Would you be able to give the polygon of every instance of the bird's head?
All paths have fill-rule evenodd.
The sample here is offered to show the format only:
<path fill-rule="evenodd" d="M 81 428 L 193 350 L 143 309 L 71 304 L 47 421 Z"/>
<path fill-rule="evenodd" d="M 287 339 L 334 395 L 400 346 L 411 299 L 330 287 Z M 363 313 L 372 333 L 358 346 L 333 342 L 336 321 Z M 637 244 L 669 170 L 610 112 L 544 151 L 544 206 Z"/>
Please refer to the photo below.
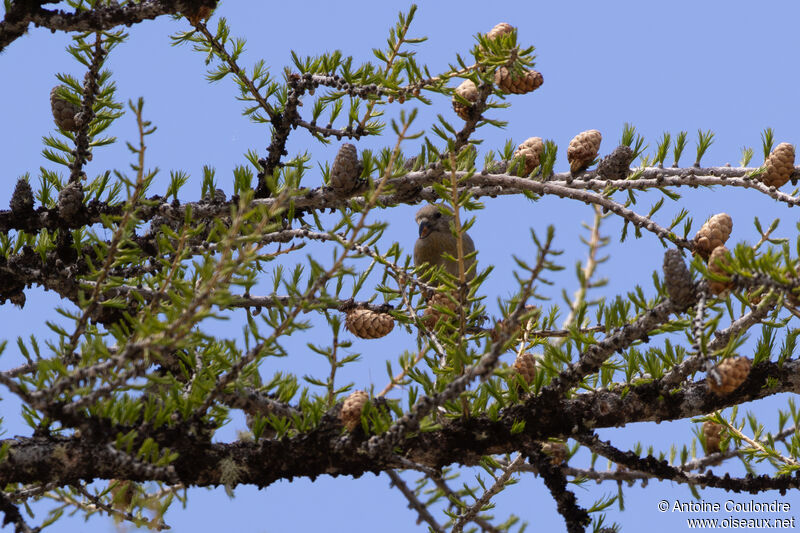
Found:
<path fill-rule="evenodd" d="M 438 231 L 449 232 L 449 224 L 451 217 L 442 214 L 436 205 L 429 204 L 421 208 L 415 216 L 415 220 L 419 226 L 419 238 L 424 239 L 433 232 Z"/>

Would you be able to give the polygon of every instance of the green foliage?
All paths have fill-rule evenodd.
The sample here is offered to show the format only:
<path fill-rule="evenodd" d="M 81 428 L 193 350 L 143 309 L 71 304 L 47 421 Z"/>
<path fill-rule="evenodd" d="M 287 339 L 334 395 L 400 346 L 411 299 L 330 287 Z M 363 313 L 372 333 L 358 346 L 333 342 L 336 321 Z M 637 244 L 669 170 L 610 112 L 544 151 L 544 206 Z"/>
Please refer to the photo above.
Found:
<path fill-rule="evenodd" d="M 142 526 L 149 508 L 155 526 L 177 497 L 176 465 L 209 448 L 238 409 L 246 413 L 248 429 L 230 447 L 264 461 L 274 445 L 332 442 L 324 472 L 286 469 L 274 477 L 337 472 L 333 463 L 346 456 L 348 473 L 359 473 L 359 461 L 375 459 L 364 471 L 418 470 L 424 474 L 406 496 L 414 508 L 434 512 L 457 532 L 469 520 L 488 530 L 526 529 L 515 514 L 500 520 L 489 514 L 494 494 L 511 488 L 522 471 L 551 472 L 578 486 L 592 479 L 617 482 L 617 491 L 586 506 L 596 532 L 604 528 L 605 514 L 614 503 L 624 509 L 623 483 L 663 476 L 663 471 L 611 471 L 619 455 L 587 442 L 595 428 L 636 422 L 622 417 L 675 401 L 680 394 L 703 400 L 666 414 L 677 418 L 710 398 L 702 380 L 712 379 L 713 362 L 748 353 L 754 365 L 771 370 L 761 385 L 767 395 L 787 385 L 774 376 L 793 363 L 799 330 L 788 326 L 797 312 L 799 243 L 777 235 L 778 217 L 766 228 L 754 218 L 760 242 L 731 244 L 731 261 L 714 272 L 697 252 L 687 270 L 692 302 L 679 305 L 665 273 L 653 272 L 651 286 L 637 285 L 614 297 L 598 291 L 609 284 L 598 272 L 612 239 L 601 232 L 608 217 L 622 217 L 619 241 L 653 235 L 666 247 L 696 253 L 691 213 L 677 205 L 680 185 L 756 187 L 763 169 L 730 169 L 731 176 L 697 175 L 715 133 L 699 130 L 693 169 L 663 169 L 670 148 L 677 168 L 687 144 L 687 132 L 663 133 L 653 150 L 632 124 L 625 123 L 620 141 L 641 161 L 629 174 L 600 183 L 593 169 L 578 177 L 556 171 L 560 158 L 555 140 L 545 140 L 540 165 L 525 177 L 512 140 L 496 151 L 483 151 L 479 133 L 506 126 L 493 112 L 511 104 L 493 81 L 498 67 L 517 75 L 535 66 L 534 47 L 521 45 L 515 29 L 494 39 L 478 33 L 468 59 L 460 55 L 440 74 L 417 62 L 414 46 L 426 41 L 411 30 L 415 5 L 390 30 L 385 47 L 371 49 L 376 62 L 360 63 L 336 50 L 315 56 L 288 55 L 292 66 L 276 77 L 259 58 L 249 70 L 240 66 L 246 44 L 220 16 L 212 32 L 202 21 L 172 37 L 173 45 L 188 44 L 204 56 L 209 83 L 232 78 L 245 116 L 270 130 L 270 146 L 247 151 L 230 173 L 205 164 L 200 178 L 172 169 L 162 198 L 151 191 L 160 169 L 148 167 L 147 146 L 156 127 L 146 119 L 143 99 L 128 104 L 136 123 L 129 170 L 106 169 L 89 179 L 77 155 L 84 140 L 88 151 L 116 142 L 107 133 L 122 113 L 111 71 L 99 67 L 126 36 L 123 32 L 78 33 L 67 50 L 97 87 L 94 96 L 78 78 L 60 74 L 61 97 L 94 113 L 81 132 L 57 131 L 43 138 L 45 162 L 33 184 L 39 210 L 0 237 L 4 268 L 35 260 L 59 277 L 55 289 L 70 300 L 58 307 L 47 340 L 16 339 L 25 366 L 1 374 L 4 385 L 23 402 L 21 416 L 37 437 L 59 439 L 55 454 L 67 454 L 64 442 L 102 443 L 130 478 L 158 480 L 157 491 L 126 481 L 136 495 L 122 512 L 117 483 L 88 496 L 86 485 L 72 479 L 41 494 L 92 515 L 100 509 Z M 516 266 L 510 293 L 497 298 L 497 314 L 491 322 L 486 288 L 495 258 L 465 250 L 465 238 L 485 207 L 482 197 L 513 193 L 537 201 L 549 195 L 593 204 L 594 222 L 585 225 L 586 259 L 575 264 L 567 284 L 554 223 L 513 247 Z M 738 419 L 737 404 L 751 391 L 730 395 L 730 412 L 701 413 L 695 422 L 713 421 L 725 427 L 721 453 L 734 450 L 746 470 L 781 477 L 797 470 L 799 412 L 791 400 L 773 432 L 752 413 Z M 459 270 L 417 265 L 408 250 L 392 240 L 384 209 L 434 199 L 455 246 L 441 254 Z M 323 144 L 384 134 L 386 146 L 361 150 L 355 188 L 345 194 L 332 187 L 333 161 L 317 161 L 310 148 L 289 155 L 287 140 L 296 129 Z M 690 445 L 634 445 L 631 451 L 679 468 L 673 479 L 699 495 L 694 479 L 681 474 L 705 467 L 694 455 L 707 438 L 698 428 Z M 358 307 L 389 318 L 408 343 L 372 351 L 344 316 Z M 351 427 L 343 425 L 343 401 L 361 385 L 355 378 L 367 360 L 384 354 L 388 383 L 382 390 L 369 383 L 369 399 Z M 232 497 L 238 484 L 252 481 L 249 463 L 230 453 L 204 473 L 203 483 L 223 485 Z M 455 454 L 434 459 L 408 451 L 409 442 L 461 428 L 470 442 L 441 444 Z M 430 105 L 443 97 L 477 108 L 466 122 L 442 111 L 431 126 L 421 126 L 417 105 Z M 568 468 L 522 460 L 550 439 L 572 440 Z M 557 420 L 532 420 L 530 413 L 548 413 L 586 398 L 597 400 L 583 419 L 573 413 L 567 429 Z M 530 383 L 508 360 L 533 353 L 537 371 Z M 474 103 L 454 94 L 454 82 L 474 81 L 480 95 Z M 82 195 L 77 223 L 64 205 L 77 184 Z M 733 296 L 709 294 L 707 281 L 731 281 Z M 289 371 L 273 369 L 300 350 L 309 360 Z M 217 335 L 221 322 L 240 318 L 239 336 Z M 12 463 L 13 441 L 0 445 L 0 463 Z M 772 129 L 761 133 L 765 158 L 775 143 Z M 608 395 L 629 411 L 603 413 Z M 71 1 L 76 11 L 89 11 L 103 3 Z M 600 451 L 610 459 L 607 472 L 594 470 Z M 196 201 L 181 201 L 186 185 L 201 193 Z M 463 473 L 474 478 L 455 489 L 449 485 Z M 742 167 L 749 165 L 754 150 L 743 148 Z M 64 507 L 56 506 L 46 522 L 59 519 Z M 234 197 L 221 199 L 215 192 L 232 188 Z M 16 498 L 26 487 L 9 481 Z M 394 102 L 407 107 L 390 116 Z M 495 439 L 476 454 L 482 441 Z"/>

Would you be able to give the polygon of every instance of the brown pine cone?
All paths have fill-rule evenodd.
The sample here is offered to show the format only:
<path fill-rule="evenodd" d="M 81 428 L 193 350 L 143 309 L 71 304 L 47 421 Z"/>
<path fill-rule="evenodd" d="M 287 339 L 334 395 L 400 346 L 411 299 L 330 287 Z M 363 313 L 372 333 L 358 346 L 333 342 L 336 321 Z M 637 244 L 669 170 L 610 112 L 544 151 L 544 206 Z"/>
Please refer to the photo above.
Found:
<path fill-rule="evenodd" d="M 730 236 L 732 231 L 732 219 L 727 213 L 720 213 L 711 217 L 700 229 L 694 237 L 695 252 L 701 256 L 704 260 L 708 261 L 711 252 L 716 248 L 724 245 Z"/>
<path fill-rule="evenodd" d="M 665 252 L 663 262 L 663 270 L 665 285 L 670 298 L 678 305 L 682 307 L 687 307 L 693 304 L 696 300 L 696 295 L 694 285 L 690 274 L 679 251 L 674 249 L 670 249 Z"/>
<path fill-rule="evenodd" d="M 389 334 L 392 330 L 394 326 L 394 320 L 392 316 L 388 314 L 375 312 L 368 309 L 355 309 L 348 312 L 346 316 L 345 325 L 348 330 L 359 338 L 366 339 L 374 339 L 383 337 Z"/>
<path fill-rule="evenodd" d="M 444 308 L 456 313 L 458 312 L 459 304 L 443 293 L 435 293 L 428 301 L 428 305 L 424 312 L 422 319 L 423 323 L 428 329 L 432 329 L 438 323 L 441 318 L 447 320 L 452 317 L 447 313 L 435 308 L 437 307 Z"/>
<path fill-rule="evenodd" d="M 728 273 L 723 269 L 730 264 L 730 258 L 728 249 L 724 246 L 719 246 L 714 249 L 709 257 L 708 264 L 708 269 L 710 273 L 722 276 L 728 276 Z M 713 295 L 721 295 L 730 290 L 733 285 L 732 281 L 717 281 L 709 280 L 709 288 Z"/>
<path fill-rule="evenodd" d="M 724 426 L 720 424 L 711 421 L 707 421 L 703 424 L 702 429 L 705 440 L 705 450 L 707 455 L 720 452 L 720 447 L 721 437 Z"/>
<path fill-rule="evenodd" d="M 344 401 L 339 416 L 340 420 L 347 430 L 352 432 L 355 428 L 359 426 L 361 422 L 361 413 L 369 398 L 368 393 L 362 390 L 358 390 L 351 393 Z"/>
<path fill-rule="evenodd" d="M 524 175 L 528 175 L 540 164 L 542 156 L 544 152 L 544 145 L 542 139 L 539 137 L 531 137 L 519 145 L 513 156 L 514 158 L 523 157 L 525 158 L 524 170 Z"/>
<path fill-rule="evenodd" d="M 794 170 L 795 150 L 793 145 L 789 143 L 781 143 L 774 148 L 766 160 L 764 165 L 766 168 L 765 172 L 760 176 L 760 180 L 768 186 L 780 187 L 789 181 Z"/>
<path fill-rule="evenodd" d="M 567 154 L 571 171 L 574 172 L 584 169 L 597 157 L 602 139 L 601 133 L 597 130 L 587 130 L 576 135 L 569 143 Z"/>
<path fill-rule="evenodd" d="M 505 66 L 501 66 L 495 71 L 494 82 L 504 93 L 511 94 L 525 94 L 533 91 L 540 87 L 543 83 L 543 77 L 541 73 L 535 70 L 528 70 L 523 74 L 516 76 Z"/>
<path fill-rule="evenodd" d="M 84 196 L 80 183 L 76 182 L 71 182 L 66 185 L 59 193 L 57 204 L 59 216 L 66 221 L 71 222 L 77 213 L 81 210 Z"/>
<path fill-rule="evenodd" d="M 565 463 L 567 459 L 568 449 L 565 442 L 557 441 L 549 441 L 542 444 L 542 451 L 547 455 L 551 457 L 551 463 L 557 466 Z"/>
<path fill-rule="evenodd" d="M 610 180 L 625 179 L 630 171 L 630 165 L 634 157 L 634 153 L 632 149 L 625 145 L 620 145 L 610 154 L 603 158 L 598 164 L 597 171 L 599 177 Z"/>
<path fill-rule="evenodd" d="M 462 98 L 474 104 L 479 99 L 479 93 L 477 87 L 471 80 L 465 80 L 455 89 L 455 93 Z M 463 119 L 468 121 L 471 108 L 472 110 L 472 105 L 466 105 L 458 101 L 454 95 L 452 102 L 453 108 L 457 115 Z"/>
<path fill-rule="evenodd" d="M 494 26 L 485 36 L 489 39 L 495 39 L 500 36 L 506 34 L 511 33 L 515 28 L 508 23 L 502 22 Z"/>
<path fill-rule="evenodd" d="M 74 116 L 80 111 L 80 107 L 68 101 L 58 94 L 62 90 L 66 91 L 66 87 L 60 86 L 56 86 L 51 91 L 50 99 L 51 103 L 51 108 L 54 120 L 58 127 L 67 131 L 78 131 L 78 126 Z"/>
<path fill-rule="evenodd" d="M 330 185 L 337 194 L 346 194 L 351 192 L 358 188 L 361 184 L 360 175 L 363 169 L 363 165 L 359 159 L 356 147 L 349 143 L 345 143 L 340 148 L 335 158 L 331 169 L 330 178 Z"/>
<path fill-rule="evenodd" d="M 529 385 L 534 382 L 537 373 L 536 366 L 536 359 L 534 355 L 530 353 L 524 353 L 517 356 L 513 365 L 513 367 L 519 375 L 521 375 L 524 381 Z"/>
<path fill-rule="evenodd" d="M 27 180 L 20 178 L 17 182 L 10 201 L 10 209 L 15 216 L 20 216 L 31 213 L 33 210 L 34 201 L 32 189 Z"/>
<path fill-rule="evenodd" d="M 713 369 L 708 372 L 707 378 L 707 382 L 709 389 L 719 396 L 727 395 L 735 390 L 746 380 L 751 368 L 751 360 L 742 356 L 727 358 L 722 361 Z"/>

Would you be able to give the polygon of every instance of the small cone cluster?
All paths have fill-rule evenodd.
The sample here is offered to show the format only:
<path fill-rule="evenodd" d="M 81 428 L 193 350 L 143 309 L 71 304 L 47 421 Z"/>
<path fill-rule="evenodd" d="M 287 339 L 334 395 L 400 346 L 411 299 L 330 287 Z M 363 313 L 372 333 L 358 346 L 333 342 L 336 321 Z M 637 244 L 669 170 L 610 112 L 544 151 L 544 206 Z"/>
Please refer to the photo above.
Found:
<path fill-rule="evenodd" d="M 597 130 L 588 130 L 578 134 L 570 141 L 567 152 L 568 159 L 571 171 L 574 172 L 584 169 L 597 157 L 602 139 L 601 133 Z"/>
<path fill-rule="evenodd" d="M 462 98 L 473 104 L 478 101 L 479 95 L 477 87 L 471 80 L 465 80 L 455 89 L 455 93 Z M 453 108 L 457 115 L 464 120 L 468 120 L 470 111 L 472 109 L 472 105 L 466 105 L 461 102 L 454 96 L 452 100 Z"/>
<path fill-rule="evenodd" d="M 632 149 L 625 145 L 620 145 L 610 154 L 605 157 L 598 163 L 597 172 L 600 177 L 611 180 L 625 179 L 629 172 L 631 163 L 634 157 L 634 153 Z"/>
<path fill-rule="evenodd" d="M 693 282 L 690 274 L 679 251 L 674 249 L 670 249 L 665 252 L 663 262 L 663 271 L 666 288 L 670 298 L 678 305 L 682 307 L 688 307 L 696 300 L 696 296 Z"/>
<path fill-rule="evenodd" d="M 789 181 L 794 170 L 795 150 L 793 145 L 789 143 L 781 143 L 774 148 L 767 158 L 764 165 L 766 168 L 765 172 L 760 176 L 760 180 L 768 186 L 780 187 Z"/>
<path fill-rule="evenodd" d="M 543 77 L 541 73 L 535 70 L 528 70 L 521 74 L 516 75 L 505 66 L 501 66 L 495 71 L 494 82 L 504 93 L 511 94 L 525 94 L 533 91 L 539 88 L 543 83 Z"/>
<path fill-rule="evenodd" d="M 361 413 L 369 398 L 368 393 L 364 391 L 359 390 L 353 392 L 345 399 L 339 416 L 340 420 L 347 430 L 352 432 L 355 428 L 359 426 L 361 421 Z"/>
<path fill-rule="evenodd" d="M 10 201 L 10 209 L 15 216 L 20 216 L 31 213 L 33 210 L 34 201 L 32 189 L 27 180 L 20 178 L 17 182 Z"/>
<path fill-rule="evenodd" d="M 524 353 L 517 356 L 513 365 L 513 367 L 518 374 L 522 377 L 525 382 L 529 385 L 534 382 L 537 373 L 536 366 L 536 359 L 534 355 L 530 353 Z"/>
<path fill-rule="evenodd" d="M 729 276 L 725 269 L 726 266 L 730 265 L 730 257 L 728 249 L 724 246 L 719 246 L 714 249 L 709 258 L 708 263 L 708 269 L 710 273 L 721 276 Z M 730 290 L 733 286 L 733 282 L 729 280 L 727 281 L 717 281 L 709 280 L 709 290 L 715 295 L 721 295 Z"/>
<path fill-rule="evenodd" d="M 58 127 L 67 131 L 77 131 L 78 127 L 74 116 L 80 111 L 80 107 L 68 101 L 59 95 L 59 91 L 67 88 L 60 86 L 52 88 L 50 96 L 51 108 L 54 120 Z"/>
<path fill-rule="evenodd" d="M 389 334 L 392 330 L 394 326 L 394 319 L 388 314 L 375 312 L 368 309 L 355 309 L 348 312 L 346 316 L 345 325 L 348 330 L 359 338 L 366 339 L 374 339 L 383 337 Z"/>
<path fill-rule="evenodd" d="M 551 463 L 557 466 L 565 463 L 567 459 L 568 449 L 565 443 L 560 441 L 549 441 L 542 444 L 542 451 L 551 458 Z"/>
<path fill-rule="evenodd" d="M 525 157 L 524 168 L 524 174 L 527 175 L 531 173 L 541 162 L 541 158 L 544 152 L 544 145 L 542 139 L 539 137 L 531 137 L 519 145 L 513 156 L 515 158 Z"/>
<path fill-rule="evenodd" d="M 708 372 L 707 381 L 709 389 L 719 396 L 723 396 L 729 394 L 735 390 L 746 380 L 751 368 L 751 362 L 747 357 L 736 357 L 728 358 L 719 363 L 715 368 Z"/>
<path fill-rule="evenodd" d="M 724 245 L 730 236 L 732 231 L 732 219 L 727 213 L 720 213 L 711 217 L 700 229 L 694 237 L 695 252 L 701 256 L 704 260 L 708 261 L 710 256 L 714 249 Z"/>
<path fill-rule="evenodd" d="M 330 185 L 337 194 L 347 194 L 358 188 L 361 184 L 360 175 L 363 169 L 363 165 L 359 159 L 357 151 L 355 146 L 346 142 L 340 148 L 335 158 L 331 169 L 330 180 Z"/>
<path fill-rule="evenodd" d="M 451 318 L 449 314 L 436 308 L 437 307 L 444 308 L 456 313 L 458 310 L 458 303 L 443 293 L 435 293 L 428 301 L 428 305 L 425 310 L 422 319 L 423 323 L 428 329 L 432 329 L 442 318 L 446 319 Z"/>
<path fill-rule="evenodd" d="M 705 441 L 705 450 L 707 455 L 720 452 L 720 445 L 722 434 L 724 427 L 723 425 L 710 421 L 707 421 L 703 424 L 702 429 Z"/>
<path fill-rule="evenodd" d="M 515 28 L 508 23 L 502 22 L 494 26 L 485 36 L 489 39 L 495 39 L 500 36 L 506 34 L 511 33 Z"/>

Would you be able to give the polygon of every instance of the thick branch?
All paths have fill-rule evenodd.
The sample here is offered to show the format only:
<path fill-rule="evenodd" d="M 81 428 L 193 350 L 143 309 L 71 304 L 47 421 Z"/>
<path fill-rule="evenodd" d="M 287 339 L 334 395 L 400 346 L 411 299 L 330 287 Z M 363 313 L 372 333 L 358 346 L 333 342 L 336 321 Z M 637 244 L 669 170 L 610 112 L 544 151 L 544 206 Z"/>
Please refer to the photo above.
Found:
<path fill-rule="evenodd" d="M 84 32 L 108 30 L 120 25 L 127 26 L 164 15 L 178 13 L 182 10 L 195 5 L 205 5 L 212 7 L 216 5 L 216 0 L 143 0 L 138 3 L 127 3 L 123 5 L 108 5 L 90 10 L 70 13 L 59 10 L 50 11 L 43 9 L 42 5 L 56 2 L 49 0 L 17 0 L 0 23 L 0 51 L 24 33 L 31 22 L 37 27 L 41 26 L 53 31 Z"/>
<path fill-rule="evenodd" d="M 754 366 L 747 381 L 729 396 L 720 397 L 708 391 L 704 381 L 689 384 L 685 389 L 664 396 L 659 382 L 630 387 L 625 395 L 614 391 L 601 391 L 577 395 L 572 399 L 536 396 L 519 405 L 502 410 L 496 422 L 486 416 L 448 421 L 441 429 L 407 437 L 398 443 L 393 454 L 368 455 L 359 452 L 368 437 L 357 433 L 342 442 L 339 419 L 326 416 L 316 430 L 290 438 L 226 444 L 214 443 L 182 431 L 167 431 L 152 435 L 160 445 L 169 447 L 180 455 L 173 465 L 177 480 L 185 485 L 206 486 L 226 483 L 218 466 L 222 460 L 233 461 L 241 473 L 238 482 L 264 487 L 278 480 L 300 476 L 315 477 L 322 474 L 359 476 L 365 473 L 407 467 L 396 455 L 424 466 L 438 468 L 451 464 L 477 465 L 483 456 L 524 450 L 538 441 L 584 433 L 592 428 L 617 427 L 636 422 L 685 419 L 782 392 L 800 393 L 800 361 L 791 361 L 781 365 L 768 362 Z M 47 483 L 53 481 L 63 485 L 82 480 L 123 478 L 135 481 L 147 481 L 140 471 L 130 468 L 122 473 L 104 445 L 95 441 L 51 437 L 46 439 L 10 439 L 10 459 L 0 464 L 0 481 L 7 483 Z M 760 482 L 776 489 L 800 487 L 800 479 L 782 477 Z M 116 435 L 118 430 L 109 427 L 96 434 Z M 514 425 L 525 421 L 523 432 L 511 432 Z M 166 474 L 152 480 L 174 483 Z M 774 388 L 765 387 L 768 378 L 775 381 Z M 635 470 L 650 471 L 635 465 L 625 465 Z"/>

